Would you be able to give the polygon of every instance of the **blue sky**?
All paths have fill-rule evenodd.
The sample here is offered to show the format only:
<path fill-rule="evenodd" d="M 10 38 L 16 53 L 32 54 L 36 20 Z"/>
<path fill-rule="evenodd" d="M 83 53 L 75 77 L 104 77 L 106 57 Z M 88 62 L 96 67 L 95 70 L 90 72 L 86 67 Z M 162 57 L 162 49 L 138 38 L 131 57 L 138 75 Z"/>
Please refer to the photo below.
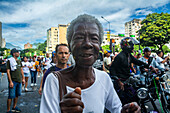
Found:
<path fill-rule="evenodd" d="M 56 27 L 60 24 L 67 24 L 73 19 L 79 15 L 85 13 L 90 14 L 94 16 L 99 19 L 105 29 L 109 28 L 108 27 L 108 23 L 100 17 L 102 16 L 106 19 L 111 22 L 111 29 L 114 34 L 125 33 L 125 29 L 124 26 L 125 22 L 130 21 L 134 18 L 143 19 L 150 13 L 154 13 L 155 12 L 159 13 L 163 12 L 166 13 L 170 13 L 170 1 L 168 0 L 111 0 L 0 0 L 0 20 L 2 23 L 2 35 L 6 40 L 6 41 L 22 48 L 27 42 L 32 43 L 44 42 L 46 40 L 47 30 L 51 27 Z"/>

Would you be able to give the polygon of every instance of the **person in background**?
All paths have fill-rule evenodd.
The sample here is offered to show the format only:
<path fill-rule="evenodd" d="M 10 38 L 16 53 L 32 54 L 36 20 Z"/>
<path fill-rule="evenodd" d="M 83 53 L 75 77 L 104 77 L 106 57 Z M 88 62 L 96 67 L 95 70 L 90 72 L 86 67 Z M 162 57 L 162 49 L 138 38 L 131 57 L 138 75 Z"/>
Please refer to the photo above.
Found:
<path fill-rule="evenodd" d="M 106 71 L 103 60 L 104 60 L 104 56 L 102 50 L 102 48 L 100 48 L 99 54 L 97 59 L 93 65 L 93 67 L 99 70 L 105 71 L 106 73 Z"/>
<path fill-rule="evenodd" d="M 149 47 L 145 47 L 143 50 L 144 54 L 145 55 L 138 59 L 141 61 L 145 63 L 150 64 L 148 65 L 152 67 L 152 71 L 157 72 L 158 72 L 159 68 L 160 70 L 163 69 L 156 61 L 155 58 L 151 57 L 151 48 Z M 145 68 L 145 71 L 148 72 L 148 69 Z M 149 60 L 149 58 L 150 58 L 150 59 Z"/>
<path fill-rule="evenodd" d="M 140 71 L 139 66 L 136 66 L 135 64 L 136 73 L 134 74 L 138 76 L 139 75 L 140 77 L 139 73 L 140 75 Z M 138 59 L 142 57 L 142 54 L 140 53 L 138 53 L 136 57 Z"/>
<path fill-rule="evenodd" d="M 46 53 L 46 57 L 43 59 L 43 63 L 41 64 L 44 66 L 43 75 L 45 73 L 48 68 L 47 65 L 50 64 L 51 60 L 50 55 L 49 57 L 49 53 Z"/>
<path fill-rule="evenodd" d="M 19 56 L 19 51 L 15 48 L 11 50 L 11 53 L 12 57 L 8 59 L 7 64 L 7 70 L 8 84 L 9 82 L 8 87 L 9 93 L 7 94 L 9 94 L 7 102 L 7 113 L 17 112 L 21 112 L 21 108 L 20 110 L 16 105 L 17 105 L 18 97 L 21 96 L 21 92 L 22 88 L 21 88 L 22 86 L 21 85 L 25 83 L 25 79 L 22 67 L 22 65 L 21 61 L 17 59 Z M 11 111 L 10 112 L 10 108 L 12 101 L 13 98 L 13 106 Z"/>
<path fill-rule="evenodd" d="M 146 67 L 148 67 L 149 66 L 145 63 L 141 61 L 136 59 L 132 54 L 133 50 L 134 50 L 134 46 L 135 44 L 139 44 L 139 41 L 131 37 L 126 37 L 122 39 L 120 43 L 122 51 L 117 55 L 111 65 L 110 70 L 111 77 L 114 79 L 114 86 L 117 92 L 118 92 L 119 98 L 120 98 L 123 105 L 130 101 L 131 100 L 125 99 L 127 92 L 124 91 L 125 85 L 126 84 L 133 84 L 138 82 L 139 81 L 136 77 L 135 79 L 131 73 L 130 75 L 130 71 L 131 65 L 132 63 L 139 66 L 144 65 Z"/>
<path fill-rule="evenodd" d="M 5 64 L 4 60 L 1 58 L 0 59 L 0 65 Z M 1 73 L 0 71 L 0 73 L 3 77 L 4 73 Z"/>
<path fill-rule="evenodd" d="M 164 65 L 167 61 L 168 63 L 169 57 L 168 55 L 164 60 L 163 57 L 163 52 L 162 51 L 158 51 L 157 53 L 158 57 L 156 59 L 157 63 L 161 66 L 160 67 L 164 68 L 162 69 L 169 70 L 167 68 L 165 69 L 165 65 Z"/>
<path fill-rule="evenodd" d="M 31 63 L 31 67 L 33 68 L 30 69 L 31 77 L 31 86 L 37 86 L 36 81 L 37 73 L 37 69 L 40 68 L 39 63 L 40 62 L 36 61 L 36 56 L 33 56 L 33 61 Z"/>
<path fill-rule="evenodd" d="M 112 61 L 113 63 L 115 56 L 112 52 L 110 55 L 111 59 L 111 63 Z"/>
<path fill-rule="evenodd" d="M 75 61 L 71 53 L 70 54 L 67 64 L 69 66 L 76 64 L 75 63 Z"/>
<path fill-rule="evenodd" d="M 45 73 L 41 80 L 41 82 L 39 90 L 39 94 L 41 95 L 43 87 L 44 87 L 45 81 L 47 77 L 49 74 L 50 73 L 53 71 L 58 71 L 65 68 L 70 67 L 67 65 L 68 59 L 70 54 L 68 46 L 65 44 L 59 44 L 57 45 L 56 46 L 56 53 L 53 57 L 56 65 L 51 66 Z"/>
<path fill-rule="evenodd" d="M 112 63 L 110 55 L 111 53 L 111 51 L 107 50 L 105 50 L 104 53 L 104 63 L 105 69 L 107 73 L 110 73 L 109 69 Z"/>
<path fill-rule="evenodd" d="M 37 69 L 38 73 L 38 76 L 39 78 L 41 73 L 42 75 L 41 68 L 41 64 L 42 66 L 41 61 L 41 59 L 38 55 L 37 60 L 39 63 L 40 68 Z"/>
<path fill-rule="evenodd" d="M 28 86 L 28 80 L 30 73 L 30 68 L 32 68 L 30 62 L 29 64 L 28 60 L 26 56 L 23 57 L 22 66 L 23 70 L 25 79 L 25 86 L 26 87 L 24 87 L 24 83 L 22 86 L 22 90 L 24 90 L 24 88 L 25 88 L 25 92 L 26 91 L 28 91 L 27 84 Z"/>

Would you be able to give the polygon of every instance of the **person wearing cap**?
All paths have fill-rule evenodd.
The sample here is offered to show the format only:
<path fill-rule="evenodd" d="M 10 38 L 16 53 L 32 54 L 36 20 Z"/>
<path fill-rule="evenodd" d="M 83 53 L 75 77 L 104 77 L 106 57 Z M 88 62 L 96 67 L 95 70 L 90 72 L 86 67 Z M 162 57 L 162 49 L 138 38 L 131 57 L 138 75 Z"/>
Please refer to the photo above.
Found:
<path fill-rule="evenodd" d="M 105 69 L 107 73 L 110 73 L 109 70 L 110 67 L 112 62 L 111 60 L 110 53 L 111 55 L 111 51 L 107 50 L 105 50 L 104 53 L 104 63 Z"/>
<path fill-rule="evenodd" d="M 150 47 L 146 47 L 143 49 L 144 57 L 143 55 L 140 59 L 139 57 L 139 60 L 145 63 L 150 64 L 148 65 L 152 67 L 152 71 L 153 71 L 157 72 L 160 68 L 160 70 L 164 69 L 156 62 L 155 58 L 154 58 L 150 56 L 151 54 L 151 48 Z M 146 68 L 143 70 L 148 71 L 148 69 Z"/>
<path fill-rule="evenodd" d="M 8 59 L 7 64 L 7 73 L 9 85 L 8 90 L 9 90 L 9 94 L 7 102 L 7 113 L 17 112 L 21 112 L 21 110 L 15 105 L 17 105 L 18 97 L 19 96 L 21 95 L 22 85 L 21 83 L 25 84 L 25 79 L 22 67 L 22 65 L 21 61 L 17 59 L 19 56 L 19 51 L 15 48 L 11 50 L 11 53 L 12 57 Z M 10 108 L 11 104 L 13 98 L 13 107 L 11 111 L 10 112 Z"/>

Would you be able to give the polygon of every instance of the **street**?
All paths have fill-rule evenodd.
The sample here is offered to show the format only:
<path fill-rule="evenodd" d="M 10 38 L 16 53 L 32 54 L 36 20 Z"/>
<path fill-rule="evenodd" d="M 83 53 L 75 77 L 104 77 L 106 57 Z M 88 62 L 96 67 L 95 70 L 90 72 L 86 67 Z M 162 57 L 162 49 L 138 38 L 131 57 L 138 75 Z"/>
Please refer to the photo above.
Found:
<path fill-rule="evenodd" d="M 31 80 L 29 79 L 32 77 L 29 77 L 28 86 L 29 92 L 27 92 L 23 91 L 21 96 L 19 98 L 17 106 L 21 109 L 23 113 L 39 113 L 39 110 L 41 97 L 38 92 L 38 90 L 40 83 L 41 77 L 37 77 L 37 89 L 36 87 L 34 91 L 32 91 L 32 87 L 31 89 L 30 84 Z M 2 76 L 1 72 L 0 74 L 0 113 L 5 113 L 7 108 L 8 89 L 8 84 L 7 75 L 5 74 Z M 152 105 L 149 103 L 147 104 L 148 108 L 149 111 L 154 109 L 153 108 Z M 160 105 L 158 100 L 157 99 L 156 104 L 158 107 L 161 112 L 161 110 Z M 169 76 L 170 79 L 170 71 L 167 72 L 167 73 Z M 169 78 L 168 83 L 170 86 L 170 80 Z M 12 105 L 11 106 L 12 108 Z"/>
<path fill-rule="evenodd" d="M 32 88 L 30 86 L 31 79 L 30 78 L 32 77 L 29 77 L 28 86 L 29 92 L 27 92 L 23 91 L 21 96 L 19 97 L 17 105 L 22 111 L 24 113 L 39 113 L 40 101 L 41 97 L 38 92 L 38 90 L 40 83 L 41 77 L 37 77 L 37 88 L 35 88 L 35 91 L 32 91 Z M 0 113 L 6 113 L 7 107 L 8 90 L 8 84 L 7 75 L 5 74 L 2 76 L 1 72 L 0 74 Z M 12 104 L 11 107 L 12 109 Z"/>

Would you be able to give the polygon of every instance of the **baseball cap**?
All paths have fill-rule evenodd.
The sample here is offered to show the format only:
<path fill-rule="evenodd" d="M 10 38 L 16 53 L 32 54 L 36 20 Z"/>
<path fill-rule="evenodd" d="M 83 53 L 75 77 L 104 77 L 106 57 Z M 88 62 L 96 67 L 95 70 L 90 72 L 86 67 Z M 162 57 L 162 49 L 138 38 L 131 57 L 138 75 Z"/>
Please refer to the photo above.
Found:
<path fill-rule="evenodd" d="M 104 54 L 111 53 L 111 50 L 106 50 L 105 49 Z"/>
<path fill-rule="evenodd" d="M 13 48 L 10 53 L 11 53 L 12 56 L 14 52 L 15 53 L 20 52 L 15 48 Z"/>

